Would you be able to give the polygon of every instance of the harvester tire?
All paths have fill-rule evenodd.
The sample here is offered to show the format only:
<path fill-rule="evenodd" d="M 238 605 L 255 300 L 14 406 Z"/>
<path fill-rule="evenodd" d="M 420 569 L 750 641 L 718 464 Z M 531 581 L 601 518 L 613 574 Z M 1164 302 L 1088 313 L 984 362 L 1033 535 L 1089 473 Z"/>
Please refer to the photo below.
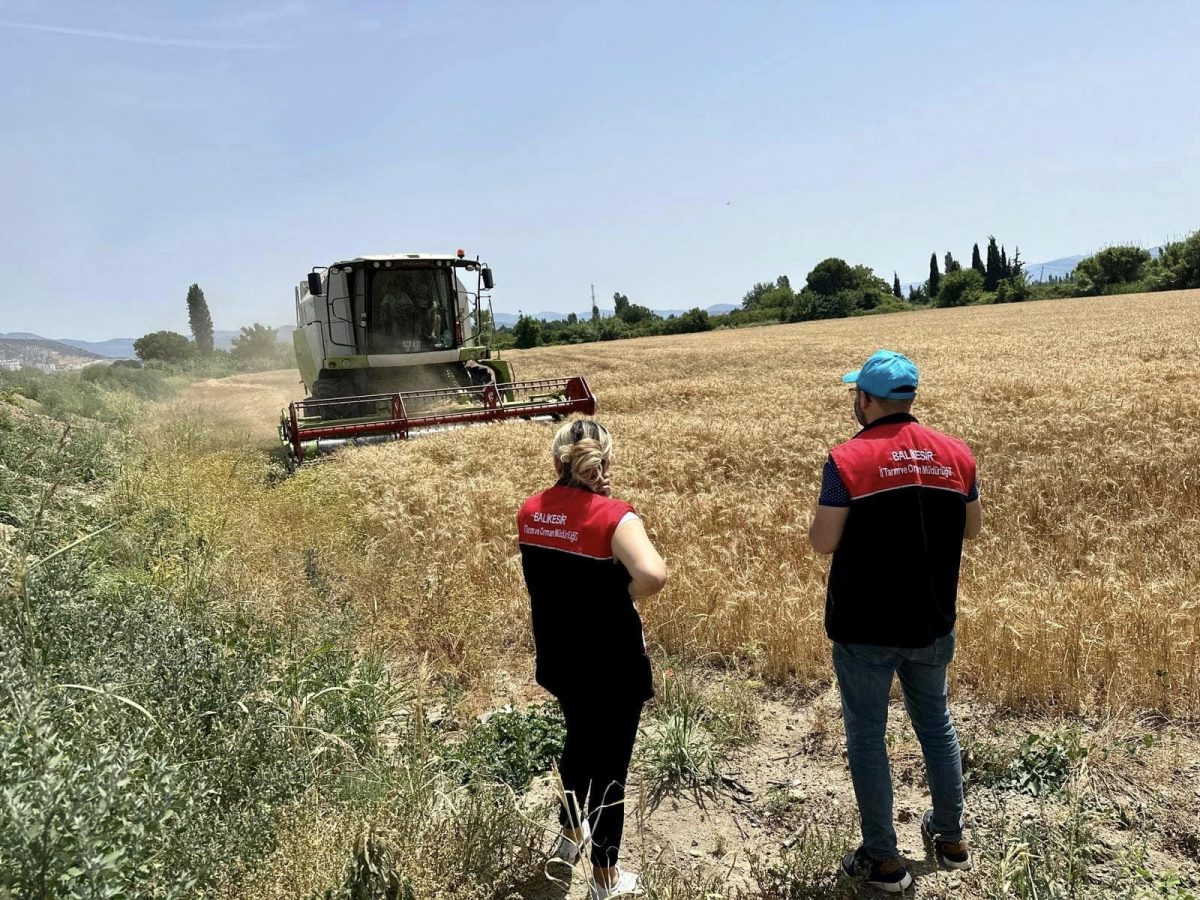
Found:
<path fill-rule="evenodd" d="M 360 392 L 357 385 L 355 376 L 353 371 L 339 372 L 331 372 L 326 370 L 322 372 L 313 384 L 311 399 L 322 400 L 343 397 L 354 396 Z"/>
<path fill-rule="evenodd" d="M 323 400 L 357 396 L 362 393 L 356 373 L 352 371 L 333 372 L 324 369 L 314 383 L 312 389 L 312 396 L 308 399 Z M 323 417 L 333 419 L 345 418 L 356 414 L 357 408 L 351 404 L 346 406 L 329 406 L 322 411 Z"/>

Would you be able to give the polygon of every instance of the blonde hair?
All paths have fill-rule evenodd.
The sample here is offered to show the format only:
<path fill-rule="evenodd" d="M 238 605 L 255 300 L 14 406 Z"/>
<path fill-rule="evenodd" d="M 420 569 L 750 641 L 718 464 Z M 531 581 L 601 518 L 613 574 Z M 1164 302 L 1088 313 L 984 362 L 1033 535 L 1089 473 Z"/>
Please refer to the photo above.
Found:
<path fill-rule="evenodd" d="M 611 484 L 608 468 L 612 458 L 612 441 L 609 432 L 598 422 L 592 419 L 578 419 L 559 428 L 552 442 L 552 453 L 555 461 L 562 466 L 562 477 L 568 484 L 600 493 L 607 491 Z"/>

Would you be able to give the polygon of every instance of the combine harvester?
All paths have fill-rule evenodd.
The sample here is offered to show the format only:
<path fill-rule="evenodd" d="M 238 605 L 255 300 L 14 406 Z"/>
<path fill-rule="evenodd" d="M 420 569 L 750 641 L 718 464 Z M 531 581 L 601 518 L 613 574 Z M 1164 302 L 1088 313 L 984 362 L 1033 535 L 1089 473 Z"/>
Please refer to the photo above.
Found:
<path fill-rule="evenodd" d="M 593 414 L 597 404 L 583 376 L 514 382 L 511 366 L 483 343 L 482 295 L 494 285 L 491 269 L 458 250 L 456 255 L 396 254 L 360 257 L 313 270 L 296 288 L 297 325 L 293 340 L 301 378 L 309 397 L 292 403 L 282 416 L 280 434 L 292 466 L 342 447 L 401 440 L 432 432 L 511 419 L 559 419 L 572 413 Z M 475 291 L 465 288 L 458 273 L 475 273 Z"/>

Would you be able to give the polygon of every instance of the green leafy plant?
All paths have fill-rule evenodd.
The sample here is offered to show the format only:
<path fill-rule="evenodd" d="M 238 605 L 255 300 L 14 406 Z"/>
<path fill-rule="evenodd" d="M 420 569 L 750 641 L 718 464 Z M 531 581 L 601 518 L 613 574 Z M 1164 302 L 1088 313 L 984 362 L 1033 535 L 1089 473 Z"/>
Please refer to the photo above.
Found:
<path fill-rule="evenodd" d="M 463 765 L 467 775 L 501 782 L 516 790 L 524 790 L 534 777 L 549 771 L 554 760 L 561 755 L 565 736 L 565 726 L 556 704 L 548 703 L 523 711 L 501 710 L 493 713 L 484 721 L 473 724 L 464 740 L 450 751 L 450 757 Z"/>
<path fill-rule="evenodd" d="M 1125 888 L 1121 896 L 1126 900 L 1196 900 L 1196 895 L 1182 881 L 1178 873 L 1173 871 L 1156 871 L 1151 867 L 1144 847 L 1135 845 L 1127 851 L 1122 863 Z"/>
<path fill-rule="evenodd" d="M 1090 750 L 1082 743 L 1078 730 L 1067 725 L 1049 734 L 1035 733 L 1028 735 L 1014 757 L 1009 761 L 1002 778 L 998 779 L 998 783 L 1034 797 L 1038 797 L 1061 790 L 1086 759 Z"/>
<path fill-rule="evenodd" d="M 382 755 L 381 732 L 390 727 L 403 693 L 379 658 L 350 649 L 347 620 L 322 613 L 278 624 L 219 612 L 212 605 L 212 553 L 183 512 L 163 508 L 159 529 L 118 531 L 89 496 L 109 473 L 106 430 L 91 422 L 65 428 L 39 415 L 9 413 L 0 424 L 0 504 L 10 530 L 0 548 L 0 685 L 0 896 L 191 896 L 208 891 L 229 869 L 250 867 L 273 845 L 275 815 L 317 784 L 335 788 L 343 777 Z"/>

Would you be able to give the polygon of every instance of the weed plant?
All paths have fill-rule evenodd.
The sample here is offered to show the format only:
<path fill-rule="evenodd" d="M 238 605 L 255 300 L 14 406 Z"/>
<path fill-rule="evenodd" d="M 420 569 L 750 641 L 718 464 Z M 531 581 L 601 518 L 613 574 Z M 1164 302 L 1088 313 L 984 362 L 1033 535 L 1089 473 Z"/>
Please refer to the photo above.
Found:
<path fill-rule="evenodd" d="M 757 900 L 818 900 L 822 898 L 847 898 L 857 896 L 857 885 L 840 875 L 840 861 L 847 848 L 853 846 L 854 831 L 849 822 L 838 820 L 832 826 L 804 823 L 777 857 L 751 856 L 751 876 L 757 890 L 754 896 Z"/>
<path fill-rule="evenodd" d="M 113 419 L 122 407 L 121 398 L 125 396 L 141 401 L 165 399 L 177 389 L 181 380 L 161 368 L 140 368 L 118 364 L 98 364 L 73 372 L 45 374 L 35 369 L 25 368 L 14 371 L 0 371 L 0 397 L 22 397 L 36 402 L 42 412 L 62 420 L 80 417 L 88 418 Z"/>
<path fill-rule="evenodd" d="M 637 762 L 652 801 L 656 803 L 669 793 L 684 790 L 692 792 L 696 797 L 713 796 L 723 782 L 722 770 L 731 749 L 750 740 L 758 728 L 752 690 L 747 682 L 731 677 L 710 688 L 700 670 L 678 663 L 666 663 L 656 675 L 656 695 L 637 745 Z"/>
<path fill-rule="evenodd" d="M 1121 894 L 1122 900 L 1196 900 L 1197 895 L 1183 883 L 1178 873 L 1173 871 L 1157 871 L 1150 865 L 1145 848 L 1135 845 L 1128 850 L 1122 862 L 1122 870 L 1124 889 Z"/>
<path fill-rule="evenodd" d="M 1097 839 L 1098 816 L 1085 792 L 1085 779 L 1081 774 L 1067 786 L 1066 806 L 1041 804 L 1036 814 L 1026 813 L 1013 825 L 1005 825 L 998 835 L 990 835 L 987 841 L 995 847 L 999 861 L 989 887 L 990 896 L 996 900 L 1048 898 L 1071 900 L 1093 896 L 1098 889 L 1095 865 L 1103 854 Z"/>
<path fill-rule="evenodd" d="M 502 709 L 492 713 L 482 722 L 473 722 L 464 740 L 452 748 L 449 756 L 463 765 L 465 778 L 503 783 L 516 791 L 525 790 L 535 776 L 549 772 L 554 762 L 561 757 L 565 735 L 565 725 L 556 703 L 548 703 L 525 710 Z"/>
<path fill-rule="evenodd" d="M 1049 732 L 1034 731 L 1027 734 L 1018 746 L 1007 751 L 985 740 L 970 738 L 964 741 L 964 775 L 968 784 L 1009 789 L 1034 797 L 1042 797 L 1059 792 L 1085 767 L 1092 749 L 1084 740 L 1078 728 L 1072 725 L 1064 724 Z M 1142 739 L 1128 746 L 1143 747 Z"/>
<path fill-rule="evenodd" d="M 642 880 L 646 900 L 726 900 L 740 895 L 737 887 L 731 883 L 727 872 L 701 872 L 692 867 L 681 866 L 659 859 L 646 862 L 643 866 Z"/>

